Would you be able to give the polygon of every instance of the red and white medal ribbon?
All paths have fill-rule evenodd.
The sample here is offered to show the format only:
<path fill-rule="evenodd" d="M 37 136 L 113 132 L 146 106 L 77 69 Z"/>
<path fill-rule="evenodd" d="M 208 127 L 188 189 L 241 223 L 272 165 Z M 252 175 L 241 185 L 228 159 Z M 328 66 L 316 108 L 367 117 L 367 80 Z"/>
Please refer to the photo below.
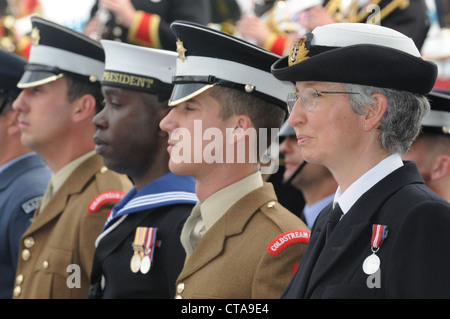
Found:
<path fill-rule="evenodd" d="M 141 273 L 146 274 L 150 269 L 153 259 L 154 249 L 156 245 L 156 240 L 157 228 L 153 227 L 146 227 L 145 229 L 146 237 L 145 235 L 144 252 L 144 256 L 142 260 L 140 265 L 140 269 Z"/>
<path fill-rule="evenodd" d="M 372 255 L 368 256 L 364 261 L 362 266 L 363 270 L 366 274 L 371 275 L 378 271 L 380 264 L 380 260 L 376 253 L 379 249 L 387 236 L 388 232 L 388 227 L 385 225 L 374 224 L 372 227 L 372 231 L 371 244 Z"/>
<path fill-rule="evenodd" d="M 371 248 L 374 253 L 379 249 L 387 235 L 388 231 L 388 227 L 385 225 L 374 224 L 372 227 L 372 231 Z"/>

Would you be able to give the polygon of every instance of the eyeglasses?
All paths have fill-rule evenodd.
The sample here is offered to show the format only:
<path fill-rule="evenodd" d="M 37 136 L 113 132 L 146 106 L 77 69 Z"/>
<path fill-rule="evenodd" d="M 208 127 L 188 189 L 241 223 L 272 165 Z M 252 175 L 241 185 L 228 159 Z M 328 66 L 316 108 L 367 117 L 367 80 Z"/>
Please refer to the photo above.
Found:
<path fill-rule="evenodd" d="M 293 92 L 288 93 L 286 101 L 287 105 L 288 113 L 291 114 L 297 101 L 300 96 L 302 105 L 305 110 L 313 110 L 317 107 L 318 99 L 322 94 L 360 94 L 356 92 L 348 92 L 326 91 L 319 91 L 313 88 L 305 88 L 301 93 L 297 93 Z"/>

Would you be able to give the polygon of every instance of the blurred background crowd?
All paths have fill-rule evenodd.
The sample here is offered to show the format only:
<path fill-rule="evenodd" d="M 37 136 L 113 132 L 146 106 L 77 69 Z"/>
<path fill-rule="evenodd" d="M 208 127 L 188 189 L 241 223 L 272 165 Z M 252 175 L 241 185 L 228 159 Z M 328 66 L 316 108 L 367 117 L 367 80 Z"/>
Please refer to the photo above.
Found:
<path fill-rule="evenodd" d="M 161 19 L 159 31 L 161 40 L 160 47 L 165 45 L 163 31 L 174 20 L 194 20 L 254 42 L 280 55 L 284 54 L 290 40 L 314 27 L 310 23 L 312 15 L 306 14 L 311 7 L 329 4 L 336 1 L 305 0 L 194 0 L 199 2 L 206 1 L 207 13 L 196 10 L 195 6 L 183 4 L 190 2 L 171 0 L 63 0 L 0 0 L 0 48 L 11 51 L 26 58 L 29 53 L 29 35 L 31 31 L 30 17 L 36 14 L 77 31 L 87 33 L 93 37 L 102 38 L 112 38 L 147 46 L 155 46 L 151 43 L 138 38 L 137 34 L 131 41 L 128 30 L 137 29 L 136 33 L 141 31 L 136 26 L 136 12 L 164 2 L 168 3 L 167 7 L 170 12 L 155 12 Z M 424 58 L 436 62 L 439 67 L 439 77 L 435 87 L 439 89 L 450 89 L 450 0 L 425 0 L 429 25 L 423 45 L 418 44 Z M 149 24 L 144 26 L 151 32 L 153 20 L 148 18 Z M 354 1 L 343 0 L 338 2 L 343 6 Z M 392 3 L 409 3 L 410 0 L 392 1 Z M 139 23 L 144 23 L 144 17 Z M 384 1 L 379 1 L 383 6 Z"/>

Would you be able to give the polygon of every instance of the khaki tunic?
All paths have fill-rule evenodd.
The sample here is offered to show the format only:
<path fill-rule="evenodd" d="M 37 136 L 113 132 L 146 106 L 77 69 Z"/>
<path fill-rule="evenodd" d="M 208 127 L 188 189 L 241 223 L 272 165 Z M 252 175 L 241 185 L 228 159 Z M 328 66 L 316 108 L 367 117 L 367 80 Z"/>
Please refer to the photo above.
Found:
<path fill-rule="evenodd" d="M 272 241 L 285 232 L 293 230 L 301 230 L 308 231 L 307 226 L 297 217 L 288 211 L 278 203 L 271 183 L 266 183 L 263 187 L 256 189 L 242 198 L 225 213 L 204 235 L 186 261 L 183 269 L 177 280 L 177 298 L 224 298 L 228 299 L 273 298 L 279 298 L 289 282 L 307 247 L 306 243 L 295 243 L 290 245 L 277 255 L 269 254 L 268 249 Z"/>
<path fill-rule="evenodd" d="M 41 299 L 60 298 L 87 298 L 90 275 L 95 247 L 94 243 L 102 229 L 108 214 L 115 202 L 109 202 L 100 207 L 98 211 L 94 213 L 88 212 L 88 206 L 95 197 L 104 192 L 115 191 L 128 192 L 133 185 L 127 176 L 121 175 L 109 170 L 104 166 L 102 158 L 98 155 L 94 155 L 77 167 L 44 208 L 36 211 L 33 222 L 21 238 L 15 287 L 13 293 L 13 298 L 37 298 Z"/>

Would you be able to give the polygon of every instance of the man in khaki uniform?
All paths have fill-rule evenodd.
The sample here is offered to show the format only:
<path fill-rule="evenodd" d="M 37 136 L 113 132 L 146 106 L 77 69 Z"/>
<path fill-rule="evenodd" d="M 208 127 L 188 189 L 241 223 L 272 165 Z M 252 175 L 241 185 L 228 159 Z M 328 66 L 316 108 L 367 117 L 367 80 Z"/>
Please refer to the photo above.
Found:
<path fill-rule="evenodd" d="M 181 237 L 187 256 L 183 270 L 177 280 L 177 298 L 225 298 L 229 299 L 278 298 L 291 278 L 306 249 L 309 236 L 308 228 L 302 221 L 279 204 L 271 184 L 263 182 L 258 152 L 262 153 L 269 143 L 255 143 L 266 138 L 271 129 L 280 127 L 285 116 L 285 95 L 294 89 L 292 83 L 277 81 L 270 73 L 270 67 L 278 56 L 242 40 L 197 24 L 185 22 L 174 22 L 171 27 L 177 37 L 179 55 L 174 82 L 175 86 L 169 104 L 173 108 L 160 124 L 161 128 L 169 133 L 169 168 L 176 174 L 196 177 L 196 191 L 199 201 L 184 226 Z"/>
<path fill-rule="evenodd" d="M 133 186 L 127 177 L 107 170 L 101 157 L 95 154 L 93 136 L 95 130 L 92 120 L 101 105 L 101 92 L 98 80 L 102 74 L 104 66 L 104 53 L 100 44 L 80 34 L 43 19 L 35 17 L 32 20 L 33 29 L 32 36 L 33 43 L 28 64 L 25 68 L 25 72 L 18 84 L 23 90 L 14 103 L 12 108 L 20 112 L 19 121 L 22 143 L 42 156 L 53 173 L 47 190 L 30 226 L 21 238 L 18 265 L 13 298 L 86 298 L 89 286 L 89 279 L 94 253 L 94 242 L 101 231 L 111 207 Z"/>

